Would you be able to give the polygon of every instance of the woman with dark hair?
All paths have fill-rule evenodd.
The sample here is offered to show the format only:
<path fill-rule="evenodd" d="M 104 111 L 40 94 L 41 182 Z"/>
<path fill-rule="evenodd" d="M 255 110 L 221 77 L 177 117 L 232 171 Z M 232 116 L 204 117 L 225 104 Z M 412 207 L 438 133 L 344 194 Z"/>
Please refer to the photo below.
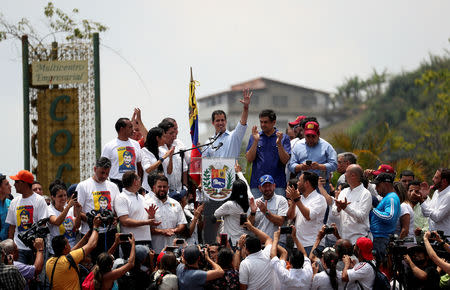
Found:
<path fill-rule="evenodd" d="M 142 165 L 144 172 L 144 176 L 143 180 L 142 187 L 149 192 L 153 190 L 149 187 L 148 180 L 148 174 L 155 170 L 162 171 L 164 166 L 166 168 L 168 173 L 172 174 L 172 158 L 174 150 L 174 147 L 166 152 L 165 154 L 160 157 L 160 151 L 159 147 L 165 145 L 165 135 L 163 129 L 158 127 L 154 127 L 149 130 L 146 139 L 145 146 L 142 151 L 143 155 Z M 169 157 L 168 161 L 164 160 Z"/>
<path fill-rule="evenodd" d="M 93 285 L 95 290 L 114 289 L 118 289 L 117 284 L 113 283 L 125 274 L 134 267 L 135 257 L 135 245 L 134 234 L 128 238 L 131 245 L 130 255 L 126 264 L 116 269 L 112 270 L 113 265 L 114 261 L 114 257 L 110 253 L 104 252 L 100 254 L 97 258 L 97 262 L 92 271 L 93 277 Z"/>
<path fill-rule="evenodd" d="M 49 219 L 48 223 L 50 232 L 50 237 L 47 241 L 51 242 L 52 238 L 61 235 L 61 229 L 63 229 L 63 235 L 68 239 L 70 247 L 74 247 L 76 243 L 76 233 L 81 223 L 81 206 L 77 201 L 76 197 L 70 199 L 67 203 L 67 195 L 66 188 L 64 184 L 54 182 L 50 188 L 51 199 L 51 203 L 48 207 Z M 53 249 L 49 243 L 48 248 L 51 254 L 53 254 Z"/>
<path fill-rule="evenodd" d="M 158 270 L 153 273 L 153 280 L 158 287 L 157 289 L 164 290 L 178 290 L 178 279 L 176 275 L 175 276 L 177 265 L 177 261 L 175 256 L 173 252 L 166 251 L 163 255 L 160 261 L 160 265 Z"/>
<path fill-rule="evenodd" d="M 239 280 L 239 271 L 233 267 L 233 261 L 234 255 L 233 251 L 228 248 L 222 248 L 218 254 L 217 263 L 221 266 L 224 271 L 224 277 L 211 281 L 210 287 L 207 289 L 224 290 L 235 290 L 239 289 L 240 285 Z"/>
<path fill-rule="evenodd" d="M 241 214 L 246 214 L 249 210 L 249 203 L 247 191 L 247 186 L 245 182 L 239 179 L 234 181 L 230 198 L 223 204 L 214 212 L 214 216 L 217 218 L 223 217 L 223 223 L 220 232 L 226 234 L 231 238 L 232 244 L 235 244 L 239 239 L 241 235 L 245 233 L 244 228 L 240 224 L 240 218 Z"/>
<path fill-rule="evenodd" d="M 322 289 L 333 289 L 335 290 L 343 288 L 342 281 L 342 272 L 336 270 L 336 266 L 339 259 L 338 255 L 334 248 L 325 248 L 322 256 L 321 261 L 324 271 L 317 273 L 318 269 L 318 265 L 313 263 L 313 280 L 311 290 Z"/>

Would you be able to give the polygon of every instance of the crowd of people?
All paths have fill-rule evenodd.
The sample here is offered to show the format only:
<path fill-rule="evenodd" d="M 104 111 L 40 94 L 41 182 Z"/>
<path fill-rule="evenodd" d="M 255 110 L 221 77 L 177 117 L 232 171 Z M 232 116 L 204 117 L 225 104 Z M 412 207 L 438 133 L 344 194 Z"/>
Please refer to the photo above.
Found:
<path fill-rule="evenodd" d="M 252 165 L 251 177 L 248 183 L 238 163 L 235 167 L 236 175 L 229 198 L 224 202 L 211 201 L 189 177 L 190 153 L 179 154 L 186 146 L 177 138 L 178 126 L 175 119 L 167 117 L 149 131 L 142 121 L 140 109 L 135 109 L 132 118 L 119 118 L 114 126 L 118 136 L 105 145 L 90 178 L 68 186 L 59 179 L 51 183 L 47 192 L 28 170 L 22 170 L 13 176 L 0 175 L 0 289 L 377 289 L 431 289 L 450 288 L 450 247 L 446 239 L 450 232 L 450 169 L 437 168 L 430 187 L 426 181 L 416 179 L 413 171 L 405 170 L 398 175 L 392 166 L 383 163 L 375 170 L 360 167 L 356 154 L 348 152 L 337 154 L 332 145 L 320 137 L 320 125 L 315 117 L 298 116 L 284 133 L 276 129 L 276 113 L 272 110 L 264 110 L 259 114 L 260 128 L 252 127 L 245 156 Z M 212 112 L 211 121 L 215 131 L 208 147 L 202 149 L 202 157 L 238 159 L 245 132 L 252 92 L 245 90 L 241 101 L 243 108 L 240 120 L 232 131 L 228 131 L 226 113 L 220 110 Z M 10 181 L 14 183 L 17 196 L 12 197 Z M 339 176 L 336 182 L 332 182 L 332 176 Z"/>

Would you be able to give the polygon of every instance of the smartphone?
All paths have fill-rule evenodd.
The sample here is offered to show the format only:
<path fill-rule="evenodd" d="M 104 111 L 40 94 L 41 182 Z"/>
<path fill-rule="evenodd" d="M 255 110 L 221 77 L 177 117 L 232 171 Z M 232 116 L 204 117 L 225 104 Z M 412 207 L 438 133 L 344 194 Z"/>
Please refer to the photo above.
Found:
<path fill-rule="evenodd" d="M 326 235 L 335 233 L 334 232 L 334 228 L 333 227 L 329 227 L 327 226 L 324 231 L 325 236 Z"/>
<path fill-rule="evenodd" d="M 185 240 L 183 239 L 177 239 L 176 242 L 176 244 L 184 244 L 185 242 Z"/>
<path fill-rule="evenodd" d="M 226 246 L 227 242 L 228 236 L 227 234 L 220 234 L 220 245 L 222 246 Z"/>
<path fill-rule="evenodd" d="M 131 234 L 127 234 L 121 233 L 119 236 L 120 241 L 128 241 L 128 238 L 131 238 Z"/>
<path fill-rule="evenodd" d="M 241 213 L 243 214 L 240 214 L 240 225 L 243 225 L 247 220 L 247 215 L 245 213 Z"/>
<path fill-rule="evenodd" d="M 73 193 L 71 198 L 74 199 L 76 199 L 78 195 L 77 191 L 73 191 L 75 192 Z"/>
<path fill-rule="evenodd" d="M 284 226 L 280 228 L 280 234 L 291 234 L 292 232 L 292 228 L 288 226 Z"/>
<path fill-rule="evenodd" d="M 166 251 L 173 252 L 177 249 L 179 248 L 175 246 L 167 246 L 166 249 Z"/>
<path fill-rule="evenodd" d="M 311 160 L 306 160 L 306 164 L 307 166 L 311 166 L 312 162 Z"/>

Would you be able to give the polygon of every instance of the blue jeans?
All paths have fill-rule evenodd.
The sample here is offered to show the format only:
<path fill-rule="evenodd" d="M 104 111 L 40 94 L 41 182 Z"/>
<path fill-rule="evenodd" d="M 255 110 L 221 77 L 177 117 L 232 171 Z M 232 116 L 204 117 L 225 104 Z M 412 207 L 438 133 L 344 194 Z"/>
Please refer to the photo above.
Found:
<path fill-rule="evenodd" d="M 387 258 L 387 251 L 386 251 L 388 243 L 389 243 L 389 238 L 383 237 L 374 237 L 373 240 L 373 250 L 375 251 L 375 255 L 377 263 L 380 262 L 384 262 Z"/>
<path fill-rule="evenodd" d="M 274 189 L 275 193 L 276 194 L 285 197 L 286 197 L 286 189 L 284 188 L 278 187 Z M 263 195 L 262 194 L 258 188 L 251 188 L 251 191 L 255 199 L 259 198 Z"/>

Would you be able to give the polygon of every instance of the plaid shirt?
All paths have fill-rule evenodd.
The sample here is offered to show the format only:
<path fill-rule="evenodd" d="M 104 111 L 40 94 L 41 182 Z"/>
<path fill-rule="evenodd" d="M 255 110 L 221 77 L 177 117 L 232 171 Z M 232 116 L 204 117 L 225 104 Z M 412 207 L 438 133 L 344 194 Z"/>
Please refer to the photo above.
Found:
<path fill-rule="evenodd" d="M 12 289 L 10 290 L 18 289 L 23 290 L 26 284 L 26 283 L 25 279 L 23 277 L 15 266 L 11 265 L 6 265 L 2 263 L 0 263 L 0 289 Z"/>

